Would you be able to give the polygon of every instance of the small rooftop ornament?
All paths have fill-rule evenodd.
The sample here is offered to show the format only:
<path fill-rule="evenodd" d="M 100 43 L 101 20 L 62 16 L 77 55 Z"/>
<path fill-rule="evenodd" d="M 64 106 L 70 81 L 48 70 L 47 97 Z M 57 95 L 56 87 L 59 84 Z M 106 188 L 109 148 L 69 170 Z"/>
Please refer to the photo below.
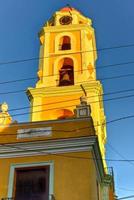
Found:
<path fill-rule="evenodd" d="M 80 99 L 80 105 L 77 105 L 75 110 L 74 110 L 76 118 L 90 117 L 91 115 L 91 109 L 90 105 L 87 104 L 87 101 L 86 96 L 81 96 Z"/>
<path fill-rule="evenodd" d="M 1 126 L 10 125 L 8 124 L 12 123 L 12 119 L 8 112 L 8 104 L 5 102 L 1 104 L 0 107 L 1 110 L 0 115 L 0 124 Z"/>
<path fill-rule="evenodd" d="M 8 105 L 5 101 L 1 106 L 1 110 L 3 114 L 4 113 L 8 111 Z"/>

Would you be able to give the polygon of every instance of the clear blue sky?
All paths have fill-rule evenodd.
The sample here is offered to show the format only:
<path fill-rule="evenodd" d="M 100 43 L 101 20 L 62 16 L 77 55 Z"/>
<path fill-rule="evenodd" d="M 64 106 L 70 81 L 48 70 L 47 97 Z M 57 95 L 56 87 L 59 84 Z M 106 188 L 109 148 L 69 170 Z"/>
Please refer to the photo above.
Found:
<path fill-rule="evenodd" d="M 49 19 L 54 12 L 69 3 L 73 7 L 81 11 L 85 15 L 93 20 L 93 26 L 96 32 L 96 36 L 97 48 L 100 49 L 108 47 L 129 45 L 134 44 L 134 11 L 133 13 L 134 3 L 132 0 L 81 0 L 72 1 L 58 0 L 27 0 L 5 0 L 0 0 L 0 63 L 5 62 L 36 57 L 39 55 L 39 46 L 38 33 L 45 21 Z M 107 145 L 107 159 L 134 159 L 134 147 L 133 143 L 134 139 L 133 126 L 134 122 L 134 118 L 129 118 L 131 119 L 121 120 L 107 125 L 108 144 Z M 134 61 L 134 46 L 123 48 L 116 48 L 98 52 L 97 71 L 97 75 L 98 79 L 129 74 L 134 74 L 134 63 L 126 65 L 120 65 L 104 68 L 100 68 L 100 66 L 110 65 L 120 63 L 124 63 Z M 108 162 L 108 165 L 114 167 L 116 187 L 116 192 L 119 197 L 134 194 L 134 162 Z M 31 77 L 35 77 L 38 69 L 38 60 L 33 61 L 4 65 L 0 65 L 0 82 Z M 107 121 L 118 118 L 134 114 L 134 97 L 128 97 L 126 98 L 113 100 L 104 102 Z M 104 93 L 114 92 L 119 90 L 134 89 L 134 76 L 121 78 L 102 81 L 104 89 Z M 6 101 L 9 105 L 10 109 L 29 106 L 29 102 L 25 93 L 25 92 L 5 95 L 0 94 L 0 102 Z M 18 82 L 11 84 L 0 84 L 0 93 L 18 90 L 25 90 L 27 87 L 36 85 L 34 80 L 29 80 L 24 82 Z M 103 98 L 106 99 L 123 96 L 133 95 L 134 91 L 106 96 Z M 14 120 L 23 121 L 28 121 L 28 115 L 14 117 Z M 18 112 L 13 112 L 10 114 L 15 114 L 29 111 L 26 109 Z"/>

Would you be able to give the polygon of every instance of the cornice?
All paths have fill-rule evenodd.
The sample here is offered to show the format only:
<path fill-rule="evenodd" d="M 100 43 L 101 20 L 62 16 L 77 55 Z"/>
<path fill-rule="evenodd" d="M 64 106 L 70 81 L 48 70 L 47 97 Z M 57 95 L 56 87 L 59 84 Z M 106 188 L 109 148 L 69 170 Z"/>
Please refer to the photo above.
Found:
<path fill-rule="evenodd" d="M 95 163 L 96 168 L 99 178 L 102 180 L 104 176 L 104 169 L 101 155 L 99 147 L 98 140 L 96 136 L 88 136 L 84 137 L 71 138 L 63 139 L 57 139 L 44 141 L 32 142 L 28 142 L 16 143 L 0 145 L 0 158 L 8 158 L 21 157 L 45 155 L 57 155 L 62 153 L 77 152 L 92 152 L 93 157 L 90 159 L 93 159 Z"/>
<path fill-rule="evenodd" d="M 105 173 L 104 169 L 103 160 L 100 150 L 98 139 L 96 139 L 96 142 L 93 146 L 93 151 L 94 159 L 96 166 L 96 170 L 97 168 L 98 175 L 101 181 L 102 182 L 104 178 Z"/>
<path fill-rule="evenodd" d="M 71 122 L 76 123 L 74 122 L 85 121 L 91 121 L 91 117 L 86 117 L 82 118 L 71 118 L 63 119 L 59 120 L 61 119 L 50 120 L 40 121 L 26 122 L 22 122 L 14 124 L 10 124 L 9 128 L 10 127 L 12 127 L 16 126 L 22 128 L 24 126 L 28 127 L 33 126 L 42 125 L 46 125 L 61 124 Z"/>
<path fill-rule="evenodd" d="M 37 88 L 28 88 L 27 93 L 28 96 L 31 100 L 32 96 L 44 97 L 55 96 L 63 96 L 68 93 L 69 95 L 74 94 L 80 94 L 82 93 L 83 95 L 83 91 L 80 86 L 81 85 L 76 85 L 78 84 L 72 86 L 56 87 L 55 86 L 50 88 L 45 87 Z M 102 87 L 100 81 L 98 81 L 94 80 L 96 81 L 89 81 L 88 83 L 84 83 L 82 84 L 85 88 L 86 91 L 90 90 L 90 93 L 92 89 L 93 92 L 100 93 L 100 90 L 102 94 L 103 90 L 102 92 Z"/>
<path fill-rule="evenodd" d="M 6 144 L 1 144 L 0 147 L 0 158 L 23 157 L 26 156 L 43 155 L 41 154 L 46 155 L 60 153 L 76 152 L 83 151 L 87 151 L 91 150 L 92 146 L 93 145 L 94 145 L 96 138 L 95 136 L 91 136 L 89 137 L 70 138 L 66 139 L 56 139 L 44 141 L 32 142 L 22 142 Z"/>
<path fill-rule="evenodd" d="M 71 25 L 67 25 L 61 26 L 62 25 L 52 26 L 44 27 L 41 29 L 45 32 L 43 33 L 52 32 L 58 32 L 69 31 L 67 30 L 72 31 L 77 31 L 85 29 L 85 30 L 92 31 L 93 33 L 94 28 L 93 27 L 86 24 L 75 24 Z"/>

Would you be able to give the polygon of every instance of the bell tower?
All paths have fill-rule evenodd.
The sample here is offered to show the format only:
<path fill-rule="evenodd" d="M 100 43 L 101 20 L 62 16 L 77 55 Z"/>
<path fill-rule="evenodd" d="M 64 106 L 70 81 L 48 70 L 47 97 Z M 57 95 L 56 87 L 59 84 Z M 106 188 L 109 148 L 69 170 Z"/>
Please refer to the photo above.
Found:
<path fill-rule="evenodd" d="M 104 145 L 106 141 L 105 114 L 104 113 L 102 96 L 103 92 L 102 87 L 100 81 L 96 80 L 96 73 L 95 64 L 97 57 L 96 44 L 95 39 L 95 35 L 91 19 L 88 18 L 82 15 L 80 12 L 73 8 L 66 7 L 54 13 L 51 19 L 46 22 L 39 34 L 40 44 L 40 56 L 39 63 L 38 76 L 39 80 L 36 84 L 35 88 L 28 88 L 27 92 L 31 105 L 31 112 L 30 121 L 38 121 L 59 119 L 72 118 L 74 117 L 74 110 L 76 106 L 79 102 L 80 97 L 86 94 L 87 102 L 91 105 L 92 116 L 97 135 L 98 135 L 101 152 L 103 157 L 105 157 L 105 150 Z"/>

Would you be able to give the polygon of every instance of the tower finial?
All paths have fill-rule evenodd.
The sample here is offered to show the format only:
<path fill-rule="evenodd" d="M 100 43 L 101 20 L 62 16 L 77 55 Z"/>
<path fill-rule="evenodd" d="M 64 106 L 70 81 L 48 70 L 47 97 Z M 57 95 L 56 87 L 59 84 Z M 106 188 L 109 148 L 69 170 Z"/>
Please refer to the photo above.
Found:
<path fill-rule="evenodd" d="M 1 109 L 0 116 L 0 131 L 4 129 L 2 128 L 12 123 L 12 118 L 8 112 L 8 105 L 5 101 L 4 103 L 0 104 L 0 111 Z"/>
<path fill-rule="evenodd" d="M 1 109 L 2 113 L 4 113 L 8 111 L 8 104 L 5 102 L 1 104 Z"/>
<path fill-rule="evenodd" d="M 72 11 L 72 6 L 71 8 L 70 4 L 66 4 L 67 6 L 70 10 L 69 11 L 69 12 L 72 17 L 72 13 L 71 14 L 70 9 Z"/>

